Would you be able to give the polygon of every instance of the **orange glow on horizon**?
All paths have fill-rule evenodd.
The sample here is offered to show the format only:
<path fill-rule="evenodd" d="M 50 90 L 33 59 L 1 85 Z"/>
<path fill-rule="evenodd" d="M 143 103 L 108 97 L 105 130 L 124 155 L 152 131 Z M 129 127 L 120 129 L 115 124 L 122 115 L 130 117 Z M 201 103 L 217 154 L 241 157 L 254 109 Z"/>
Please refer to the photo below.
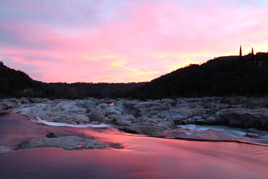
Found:
<path fill-rule="evenodd" d="M 240 44 L 243 48 L 243 54 L 249 53 L 253 47 L 255 52 L 268 52 L 267 34 L 268 26 L 265 16 L 268 7 L 265 6 L 250 10 L 240 9 L 237 2 L 230 3 L 228 7 L 224 7 L 216 0 L 212 6 L 210 1 L 195 8 L 180 3 L 161 1 L 145 3 L 137 3 L 135 8 L 128 11 L 121 9 L 115 12 L 118 16 L 113 18 L 109 16 L 104 20 L 99 22 L 97 18 L 95 24 L 87 24 L 83 26 L 79 23 L 75 26 L 69 22 L 63 26 L 51 26 L 44 22 L 34 23 L 29 18 L 26 24 L 18 23 L 13 23 L 0 24 L 0 37 L 2 30 L 7 38 L 3 40 L 4 44 L 0 45 L 0 59 L 9 67 L 24 71 L 34 79 L 49 82 L 141 82 L 148 81 L 175 70 L 191 64 L 200 64 L 219 56 L 238 55 Z M 45 13 L 50 14 L 50 9 Z"/>

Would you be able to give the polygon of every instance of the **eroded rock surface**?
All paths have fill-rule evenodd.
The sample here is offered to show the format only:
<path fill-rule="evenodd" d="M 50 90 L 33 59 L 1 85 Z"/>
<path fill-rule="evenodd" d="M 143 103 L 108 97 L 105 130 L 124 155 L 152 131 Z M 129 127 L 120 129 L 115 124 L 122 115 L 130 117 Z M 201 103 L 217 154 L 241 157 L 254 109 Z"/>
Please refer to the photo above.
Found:
<path fill-rule="evenodd" d="M 24 143 L 20 144 L 19 147 L 20 148 L 24 149 L 25 148 L 30 148 L 49 147 L 55 147 L 62 148 L 66 150 L 70 150 L 87 149 L 99 149 L 106 148 L 106 145 L 98 142 L 96 140 L 92 139 L 84 138 L 77 136 L 61 136 L 63 137 L 49 138 L 44 138 L 38 139 Z"/>
<path fill-rule="evenodd" d="M 48 121 L 61 122 L 73 124 L 97 124 L 101 123 L 112 124 L 121 129 L 127 131 L 151 135 L 157 131 L 172 129 L 176 128 L 176 125 L 187 124 L 193 124 L 226 125 L 244 128 L 254 128 L 268 130 L 268 98 L 244 97 L 206 97 L 202 98 L 184 98 L 172 99 L 150 100 L 143 101 L 139 100 L 115 99 L 96 99 L 92 98 L 81 100 L 65 100 L 31 99 L 10 99 L 2 100 L 0 104 L 8 104 L 13 110 L 11 111 L 34 118 L 39 118 Z"/>

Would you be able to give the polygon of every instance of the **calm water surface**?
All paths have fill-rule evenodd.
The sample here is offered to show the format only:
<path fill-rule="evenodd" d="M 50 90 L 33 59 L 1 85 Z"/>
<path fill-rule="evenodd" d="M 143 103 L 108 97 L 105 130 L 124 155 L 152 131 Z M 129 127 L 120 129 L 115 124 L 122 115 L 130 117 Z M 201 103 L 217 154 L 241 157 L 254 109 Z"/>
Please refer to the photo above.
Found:
<path fill-rule="evenodd" d="M 37 124 L 10 116 L 5 119 L 0 117 L 0 145 L 11 143 L 16 143 L 16 140 L 21 140 L 23 135 L 30 138 L 33 136 L 42 136 L 44 132 L 52 131 L 57 132 L 63 131 L 66 133 L 72 132 L 76 134 L 87 136 L 94 136 L 100 141 L 121 143 L 125 148 L 123 149 L 108 149 L 67 151 L 62 149 L 54 148 L 25 149 L 7 153 L 0 154 L 0 179 L 16 178 L 21 179 L 35 179 L 56 178 L 54 179 L 99 178 L 118 179 L 122 178 L 155 179 L 161 178 L 182 179 L 224 179 L 228 178 L 241 179 L 268 179 L 268 147 L 234 143 L 225 143 L 195 142 L 179 140 L 153 138 L 140 135 L 134 135 L 123 133 L 111 128 L 99 130 L 90 128 L 80 129 L 57 127 L 48 127 Z"/>

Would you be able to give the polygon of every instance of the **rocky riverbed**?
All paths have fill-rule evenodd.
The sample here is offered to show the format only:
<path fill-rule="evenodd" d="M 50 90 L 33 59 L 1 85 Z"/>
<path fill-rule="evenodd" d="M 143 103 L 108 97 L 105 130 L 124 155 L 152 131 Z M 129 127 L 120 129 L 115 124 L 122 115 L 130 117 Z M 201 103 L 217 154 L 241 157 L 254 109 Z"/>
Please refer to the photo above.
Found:
<path fill-rule="evenodd" d="M 99 99 L 91 98 L 79 100 L 53 99 L 28 98 L 14 99 L 16 98 L 2 99 L 0 102 L 0 108 L 1 114 L 8 112 L 16 113 L 27 116 L 30 119 L 41 122 L 52 122 L 62 124 L 76 125 L 99 124 L 108 124 L 114 127 L 127 132 L 149 135 L 149 136 L 192 139 L 222 141 L 229 140 L 260 143 L 267 144 L 268 133 L 264 131 L 268 130 L 268 97 L 259 98 L 255 97 L 205 97 L 203 98 L 184 98 L 172 99 L 150 100 L 108 99 Z M 182 127 L 189 124 L 208 125 L 219 125 L 240 128 L 244 135 L 237 135 L 227 130 L 222 131 L 210 129 L 200 131 Z"/>

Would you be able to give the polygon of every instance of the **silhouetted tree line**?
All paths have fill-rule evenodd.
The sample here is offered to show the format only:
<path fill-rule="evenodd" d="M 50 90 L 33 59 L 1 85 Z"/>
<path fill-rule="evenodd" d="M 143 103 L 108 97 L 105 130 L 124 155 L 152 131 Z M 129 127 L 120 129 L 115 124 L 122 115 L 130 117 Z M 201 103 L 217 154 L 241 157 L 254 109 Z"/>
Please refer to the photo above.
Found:
<path fill-rule="evenodd" d="M 87 97 L 106 98 L 151 98 L 182 97 L 213 96 L 238 95 L 268 95 L 268 53 L 258 53 L 254 56 L 254 52 L 243 57 L 240 49 L 241 55 L 215 58 L 201 65 L 192 65 L 182 68 L 153 80 L 151 82 L 139 83 L 74 83 L 70 84 L 64 83 L 45 83 L 33 80 L 29 76 L 22 72 L 11 69 L 0 63 L 0 96 L 4 97 L 9 96 L 13 96 L 18 97 L 22 96 L 37 97 L 62 98 L 83 98 Z"/>
<path fill-rule="evenodd" d="M 38 81 L 32 80 L 28 75 L 23 72 L 14 70 L 7 67 L 0 61 L 0 97 L 19 97 L 23 96 L 34 97 L 64 98 L 83 98 L 87 97 L 106 98 L 112 97 L 121 98 L 126 98 L 130 96 L 130 94 L 135 94 L 135 90 L 145 83 L 74 83 L 70 84 L 64 83 L 45 83 Z"/>
<path fill-rule="evenodd" d="M 268 53 L 257 53 L 256 55 L 236 56 L 220 57 L 209 61 L 201 65 L 190 65 L 187 67 L 180 69 L 156 79 L 145 85 L 140 90 L 140 94 L 144 95 L 144 97 L 154 98 L 163 97 L 192 96 L 213 96 L 236 95 L 264 95 L 268 94 Z"/>

